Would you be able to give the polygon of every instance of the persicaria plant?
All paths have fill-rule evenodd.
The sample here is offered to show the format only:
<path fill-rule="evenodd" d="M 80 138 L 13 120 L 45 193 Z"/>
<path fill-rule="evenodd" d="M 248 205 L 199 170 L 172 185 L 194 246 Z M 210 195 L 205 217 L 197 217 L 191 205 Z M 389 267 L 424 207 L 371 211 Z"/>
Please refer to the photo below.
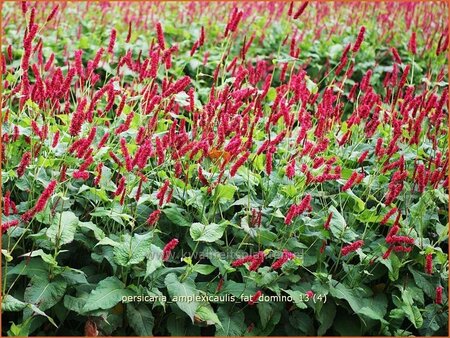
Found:
<path fill-rule="evenodd" d="M 448 64 L 448 7 L 444 2 L 205 2 L 67 2 L 19 1 L 2 4 L 1 123 L 2 335 L 7 336 L 202 336 L 337 336 L 427 336 L 448 334 Z"/>

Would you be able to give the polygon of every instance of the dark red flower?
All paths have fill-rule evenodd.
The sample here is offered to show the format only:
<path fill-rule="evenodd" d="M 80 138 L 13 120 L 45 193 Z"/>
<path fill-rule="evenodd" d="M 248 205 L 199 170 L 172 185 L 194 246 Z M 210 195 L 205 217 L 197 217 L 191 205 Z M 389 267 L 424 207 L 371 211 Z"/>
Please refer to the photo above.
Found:
<path fill-rule="evenodd" d="M 279 269 L 288 261 L 295 258 L 295 255 L 287 250 L 283 250 L 283 252 L 282 257 L 281 257 L 272 264 L 271 267 L 275 270 Z"/>
<path fill-rule="evenodd" d="M 224 279 L 222 278 L 220 278 L 216 289 L 216 292 L 220 292 L 223 286 Z"/>
<path fill-rule="evenodd" d="M 248 151 L 241 156 L 231 168 L 230 171 L 230 176 L 233 177 L 234 177 L 237 171 L 245 162 L 248 158 L 250 154 L 250 152 Z"/>
<path fill-rule="evenodd" d="M 251 263 L 249 267 L 249 271 L 256 271 L 259 267 L 264 261 L 264 258 L 265 256 L 263 251 L 259 251 L 258 253 L 252 256 L 253 257 Z"/>
<path fill-rule="evenodd" d="M 29 152 L 25 152 L 22 157 L 21 161 L 17 170 L 18 177 L 24 176 L 23 175 L 27 167 L 30 163 L 31 159 L 31 153 Z"/>
<path fill-rule="evenodd" d="M 352 252 L 356 251 L 359 248 L 363 246 L 364 242 L 363 240 L 359 240 L 355 242 L 343 247 L 341 250 L 342 257 L 343 256 L 345 256 Z"/>
<path fill-rule="evenodd" d="M 442 304 L 442 294 L 443 288 L 442 286 L 438 286 L 437 288 L 436 286 L 435 303 L 438 304 Z"/>
<path fill-rule="evenodd" d="M 292 223 L 293 218 L 301 214 L 305 211 L 310 209 L 311 207 L 310 203 L 311 201 L 311 195 L 309 194 L 308 193 L 298 205 L 293 204 L 288 211 L 288 212 L 285 219 L 285 224 L 288 225 Z"/>
<path fill-rule="evenodd" d="M 116 35 L 117 33 L 115 29 L 114 28 L 111 30 L 110 39 L 107 52 L 109 53 L 113 53 L 114 46 L 116 41 Z"/>
<path fill-rule="evenodd" d="M 262 295 L 262 293 L 259 289 L 252 297 L 250 301 L 247 303 L 250 305 L 252 305 L 256 303 Z"/>
<path fill-rule="evenodd" d="M 131 31 L 132 25 L 130 20 L 128 27 L 128 31 L 126 39 L 126 41 L 124 42 L 129 43 L 131 36 Z"/>
<path fill-rule="evenodd" d="M 387 213 L 386 214 L 381 221 L 381 224 L 386 224 L 389 219 L 392 215 L 398 211 L 398 208 L 394 207 L 396 208 L 393 208 Z"/>
<path fill-rule="evenodd" d="M 121 195 L 125 189 L 125 185 L 126 179 L 123 175 L 119 181 L 119 183 L 115 192 L 114 195 L 117 196 Z"/>
<path fill-rule="evenodd" d="M 333 213 L 330 213 L 324 225 L 324 228 L 327 230 L 329 230 L 332 217 Z"/>
<path fill-rule="evenodd" d="M 293 17 L 293 19 L 297 19 L 302 14 L 306 8 L 309 2 L 307 1 L 303 3 L 295 13 Z"/>
<path fill-rule="evenodd" d="M 163 261 L 167 261 L 169 258 L 172 250 L 177 246 L 179 242 L 178 239 L 174 238 L 168 243 L 167 243 L 163 249 L 162 256 Z"/>
<path fill-rule="evenodd" d="M 416 54 L 416 32 L 412 32 L 410 40 L 408 46 L 409 51 L 413 54 Z"/>
<path fill-rule="evenodd" d="M 146 221 L 149 226 L 152 226 L 156 224 L 156 223 L 159 219 L 161 212 L 158 208 L 157 210 L 153 211 L 149 216 Z"/>
<path fill-rule="evenodd" d="M 13 220 L 2 223 L 1 227 L 2 229 L 2 233 L 4 233 L 10 228 L 18 225 L 19 224 L 19 220 L 15 219 L 16 220 Z"/>
<path fill-rule="evenodd" d="M 344 191 L 351 188 L 354 184 L 356 184 L 360 182 L 364 176 L 364 175 L 357 173 L 359 172 L 354 171 L 341 190 Z"/>
<path fill-rule="evenodd" d="M 89 177 L 89 173 L 87 171 L 77 170 L 73 173 L 73 178 L 76 179 L 87 180 Z"/>
<path fill-rule="evenodd" d="M 382 258 L 385 259 L 387 259 L 390 255 L 393 249 L 393 246 L 390 246 L 387 251 L 383 254 Z"/>
<path fill-rule="evenodd" d="M 156 24 L 157 38 L 160 49 L 163 50 L 165 49 L 165 45 L 164 36 L 161 24 L 162 23 L 158 22 Z"/>
<path fill-rule="evenodd" d="M 243 265 L 248 262 L 251 262 L 253 260 L 253 256 L 251 255 L 250 255 L 234 260 L 231 265 L 234 267 L 238 267 Z"/>
<path fill-rule="evenodd" d="M 364 26 L 362 26 L 356 40 L 354 45 L 352 49 L 352 52 L 356 53 L 359 50 L 364 38 L 364 34 L 366 29 Z"/>
<path fill-rule="evenodd" d="M 426 257 L 425 272 L 430 275 L 434 274 L 433 273 L 433 259 L 432 254 L 427 254 Z"/>

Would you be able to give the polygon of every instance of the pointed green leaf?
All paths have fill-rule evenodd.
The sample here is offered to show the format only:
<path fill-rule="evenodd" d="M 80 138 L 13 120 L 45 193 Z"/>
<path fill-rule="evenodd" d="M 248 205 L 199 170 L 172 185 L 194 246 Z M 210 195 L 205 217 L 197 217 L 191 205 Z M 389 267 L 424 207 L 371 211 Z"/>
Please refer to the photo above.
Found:
<path fill-rule="evenodd" d="M 100 309 L 109 309 L 113 307 L 120 302 L 123 296 L 126 296 L 134 294 L 130 290 L 126 289 L 124 285 L 117 277 L 113 276 L 104 279 L 98 283 L 97 287 L 91 292 L 83 309 L 84 312 Z"/>
<path fill-rule="evenodd" d="M 222 237 L 224 232 L 226 228 L 226 223 L 217 224 L 213 223 L 206 225 L 199 223 L 193 223 L 190 229 L 190 234 L 194 241 L 210 242 L 214 242 L 218 240 Z"/>
<path fill-rule="evenodd" d="M 132 237 L 128 235 L 128 234 L 124 236 L 124 241 L 114 248 L 114 259 L 117 264 L 123 266 L 129 266 L 137 264 L 143 261 L 150 251 L 150 247 L 152 239 L 152 233 L 149 232 L 143 235 L 136 234 Z"/>
<path fill-rule="evenodd" d="M 198 295 L 198 292 L 193 281 L 188 279 L 183 282 L 180 282 L 177 277 L 174 273 L 169 273 L 165 279 L 165 284 L 167 288 L 169 294 L 172 299 L 178 306 L 178 307 L 190 317 L 192 322 L 194 322 L 194 316 L 198 307 L 198 302 L 190 300 L 188 298 Z"/>
<path fill-rule="evenodd" d="M 149 309 L 146 304 L 139 304 L 135 306 L 135 305 L 129 302 L 126 306 L 127 312 L 127 318 L 130 326 L 138 336 L 153 336 L 152 332 L 154 324 L 154 318 L 151 311 Z"/>
<path fill-rule="evenodd" d="M 25 303 L 17 299 L 10 295 L 7 295 L 3 297 L 2 301 L 2 305 L 1 307 L 3 311 L 8 312 L 20 311 L 21 310 L 27 306 L 27 303 Z"/>
<path fill-rule="evenodd" d="M 53 244 L 57 244 L 62 245 L 72 242 L 78 225 L 79 221 L 78 217 L 71 211 L 65 211 L 61 213 L 57 213 L 53 219 L 52 223 L 48 229 L 46 233 L 47 236 Z"/>
<path fill-rule="evenodd" d="M 241 311 L 236 311 L 228 310 L 227 307 L 221 306 L 223 307 L 219 307 L 217 314 L 218 318 L 223 326 L 216 325 L 216 336 L 242 336 L 246 329 L 246 326 L 244 320 L 244 313 Z"/>

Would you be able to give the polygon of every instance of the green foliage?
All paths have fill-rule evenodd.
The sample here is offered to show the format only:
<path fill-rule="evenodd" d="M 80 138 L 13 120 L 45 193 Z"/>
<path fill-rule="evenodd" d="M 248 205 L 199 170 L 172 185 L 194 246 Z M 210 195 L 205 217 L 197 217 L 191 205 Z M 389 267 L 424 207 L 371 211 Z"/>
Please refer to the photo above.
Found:
<path fill-rule="evenodd" d="M 20 2 L 3 4 L 2 104 L 2 319 L 4 336 L 84 336 L 86 327 L 94 324 L 100 336 L 336 336 L 427 336 L 448 334 L 448 111 L 444 93 L 448 90 L 445 45 L 446 3 L 362 3 L 346 4 L 310 2 L 297 20 L 287 15 L 290 3 L 120 3 L 61 4 L 54 19 L 45 22 L 51 8 L 43 3 L 28 3 L 28 12 L 23 16 Z M 36 35 L 27 46 L 32 5 L 35 9 Z M 359 52 L 352 52 L 362 21 L 366 29 Z M 161 22 L 165 47 L 161 48 L 155 24 Z M 108 51 L 112 27 L 118 33 L 112 51 Z M 416 32 L 417 53 L 411 51 L 410 33 Z M 234 29 L 232 16 L 243 15 Z M 388 235 L 399 226 L 397 238 Z M 294 1 L 294 13 L 302 6 Z M 401 62 L 392 53 L 395 46 Z"/>

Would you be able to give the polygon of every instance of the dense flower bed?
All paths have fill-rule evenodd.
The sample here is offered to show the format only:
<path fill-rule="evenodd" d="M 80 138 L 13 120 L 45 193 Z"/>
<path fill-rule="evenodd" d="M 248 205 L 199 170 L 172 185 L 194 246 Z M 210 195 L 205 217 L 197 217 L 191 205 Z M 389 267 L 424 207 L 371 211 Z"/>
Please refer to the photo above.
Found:
<path fill-rule="evenodd" d="M 50 3 L 19 2 L 3 4 L 2 17 L 2 335 L 225 335 L 445 335 L 448 330 L 448 139 L 447 8 L 445 3 L 278 3 L 274 2 L 220 3 L 154 3 L 148 2 Z"/>

